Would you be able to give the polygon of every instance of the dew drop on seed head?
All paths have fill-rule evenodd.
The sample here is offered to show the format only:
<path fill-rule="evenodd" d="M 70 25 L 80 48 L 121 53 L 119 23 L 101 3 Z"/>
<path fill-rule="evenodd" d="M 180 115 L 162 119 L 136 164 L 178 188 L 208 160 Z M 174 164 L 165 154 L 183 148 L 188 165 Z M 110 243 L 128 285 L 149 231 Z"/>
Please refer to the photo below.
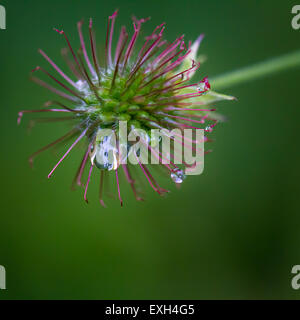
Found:
<path fill-rule="evenodd" d="M 178 169 L 178 170 L 172 172 L 171 175 L 172 180 L 177 184 L 180 184 L 184 181 L 186 177 L 182 170 Z"/>
<path fill-rule="evenodd" d="M 202 83 L 198 85 L 200 86 L 197 87 L 197 91 L 200 92 L 206 91 L 205 90 L 205 85 L 206 84 Z"/>

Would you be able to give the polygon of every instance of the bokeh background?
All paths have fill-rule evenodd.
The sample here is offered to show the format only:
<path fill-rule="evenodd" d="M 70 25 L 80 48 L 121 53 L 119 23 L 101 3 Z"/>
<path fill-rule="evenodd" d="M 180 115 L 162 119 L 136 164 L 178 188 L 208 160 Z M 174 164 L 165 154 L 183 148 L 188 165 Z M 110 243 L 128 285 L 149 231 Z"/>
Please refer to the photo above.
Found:
<path fill-rule="evenodd" d="M 1 150 L 0 264 L 5 266 L 7 271 L 7 291 L 0 291 L 0 299 L 281 299 L 299 299 L 300 293 L 291 288 L 291 267 L 300 263 L 299 155 L 299 93 L 300 69 L 291 69 L 285 72 L 227 89 L 225 93 L 239 97 L 237 102 L 220 102 L 217 109 L 228 117 L 228 121 L 218 126 L 214 136 L 213 152 L 206 157 L 206 167 L 202 176 L 189 177 L 178 191 L 170 182 L 165 184 L 173 191 L 165 198 L 161 198 L 146 187 L 147 199 L 146 203 L 136 203 L 127 185 L 122 183 L 122 192 L 126 207 L 120 208 L 119 202 L 108 200 L 109 209 L 103 209 L 98 203 L 98 177 L 93 179 L 89 193 L 90 205 L 83 202 L 83 190 L 71 192 L 69 187 L 82 153 L 76 151 L 65 161 L 50 181 L 46 177 L 58 158 L 49 152 L 39 157 L 32 171 L 28 165 L 27 159 L 29 155 L 65 132 L 65 125 L 47 124 L 37 126 L 27 135 L 28 115 L 21 126 L 16 125 L 17 111 L 38 108 L 53 95 L 29 81 L 29 71 L 37 65 L 48 65 L 36 51 L 41 47 L 61 66 L 60 49 L 65 45 L 63 40 L 52 28 L 62 28 L 69 34 L 72 41 L 78 45 L 76 22 L 82 18 L 94 18 L 98 43 L 103 46 L 107 19 L 114 9 L 119 8 L 118 27 L 123 24 L 130 28 L 130 16 L 152 17 L 151 21 L 144 25 L 145 35 L 164 20 L 167 24 L 166 36 L 171 40 L 183 33 L 193 41 L 202 31 L 207 35 L 200 51 L 209 58 L 198 74 L 214 76 L 275 56 L 300 49 L 300 30 L 296 31 L 291 28 L 291 9 L 296 1 L 238 1 L 166 0 L 162 1 L 44 0 L 1 0 L 7 11 L 7 31 L 0 31 L 0 103 L 1 107 L 0 128 Z"/>

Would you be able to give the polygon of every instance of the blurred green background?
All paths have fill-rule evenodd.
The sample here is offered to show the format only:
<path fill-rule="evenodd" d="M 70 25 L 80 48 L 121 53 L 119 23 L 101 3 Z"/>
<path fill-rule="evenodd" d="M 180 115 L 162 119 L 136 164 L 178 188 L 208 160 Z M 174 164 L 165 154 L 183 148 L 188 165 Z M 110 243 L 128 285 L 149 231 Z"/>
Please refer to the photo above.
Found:
<path fill-rule="evenodd" d="M 0 30 L 1 158 L 0 265 L 5 265 L 7 272 L 7 291 L 0 291 L 0 299 L 243 299 L 300 298 L 300 292 L 291 288 L 291 267 L 300 263 L 299 157 L 299 96 L 300 68 L 224 90 L 238 98 L 237 102 L 220 102 L 217 109 L 228 117 L 229 121 L 218 126 L 214 136 L 213 152 L 206 157 L 206 167 L 203 176 L 188 177 L 180 191 L 167 182 L 172 191 L 166 198 L 161 198 L 146 186 L 147 200 L 144 204 L 135 202 L 128 186 L 122 182 L 122 192 L 126 207 L 120 209 L 119 202 L 110 200 L 108 209 L 103 209 L 98 203 L 98 177 L 93 179 L 89 192 L 90 205 L 83 202 L 83 190 L 71 192 L 69 187 L 82 152 L 75 151 L 57 171 L 50 181 L 46 177 L 58 159 L 49 152 L 38 157 L 33 171 L 28 165 L 27 158 L 33 152 L 65 133 L 65 125 L 47 124 L 37 126 L 27 135 L 28 115 L 19 128 L 16 123 L 18 110 L 38 108 L 53 95 L 29 81 L 29 71 L 37 65 L 48 66 L 36 50 L 41 47 L 61 66 L 60 50 L 65 44 L 62 37 L 52 31 L 53 27 L 63 28 L 69 34 L 72 41 L 78 45 L 76 22 L 82 18 L 93 17 L 98 41 L 103 46 L 108 15 L 119 7 L 118 27 L 123 24 L 130 28 L 130 16 L 153 18 L 144 25 L 145 34 L 150 33 L 155 25 L 165 21 L 167 25 L 166 36 L 171 40 L 183 33 L 192 41 L 203 31 L 206 36 L 200 51 L 209 57 L 198 74 L 213 76 L 300 48 L 300 30 L 296 31 L 291 28 L 291 9 L 296 1 L 207 1 L 195 0 L 133 1 L 9 0 L 1 0 L 7 11 L 7 31 Z"/>

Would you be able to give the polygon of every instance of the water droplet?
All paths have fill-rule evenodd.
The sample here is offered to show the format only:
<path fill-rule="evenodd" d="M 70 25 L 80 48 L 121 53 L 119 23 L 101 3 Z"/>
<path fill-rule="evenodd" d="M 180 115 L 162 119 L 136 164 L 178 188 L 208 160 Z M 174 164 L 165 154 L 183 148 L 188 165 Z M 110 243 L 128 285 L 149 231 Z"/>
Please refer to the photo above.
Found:
<path fill-rule="evenodd" d="M 213 130 L 211 126 L 207 126 L 205 129 L 206 132 L 212 132 Z"/>
<path fill-rule="evenodd" d="M 127 143 L 123 144 L 119 142 L 118 146 L 116 145 L 116 141 L 114 133 L 110 135 L 104 136 L 100 136 L 96 140 L 96 142 L 92 151 L 90 154 L 91 162 L 95 164 L 100 170 L 109 170 L 107 171 L 117 170 L 120 164 L 120 163 L 124 163 L 128 156 L 130 151 L 130 147 Z"/>
<path fill-rule="evenodd" d="M 181 184 L 185 179 L 186 177 L 182 170 L 178 169 L 177 170 L 172 172 L 171 175 L 172 180 L 177 184 Z"/>
<path fill-rule="evenodd" d="M 114 137 L 112 136 L 105 136 L 102 140 L 97 142 L 92 160 L 99 169 L 111 171 L 112 170 L 116 170 L 118 167 L 118 156 L 117 158 L 118 151 L 116 147 Z"/>
<path fill-rule="evenodd" d="M 203 92 L 205 88 L 205 84 L 203 83 L 201 84 L 197 87 L 197 91 L 202 92 Z"/>
<path fill-rule="evenodd" d="M 86 95 L 90 93 L 89 86 L 87 82 L 82 80 L 78 80 L 76 83 L 76 86 L 79 91 L 84 93 Z"/>
<path fill-rule="evenodd" d="M 197 88 L 197 89 L 200 93 L 204 93 L 210 90 L 210 88 L 211 88 L 208 80 L 207 77 L 203 79 L 199 84 Z"/>

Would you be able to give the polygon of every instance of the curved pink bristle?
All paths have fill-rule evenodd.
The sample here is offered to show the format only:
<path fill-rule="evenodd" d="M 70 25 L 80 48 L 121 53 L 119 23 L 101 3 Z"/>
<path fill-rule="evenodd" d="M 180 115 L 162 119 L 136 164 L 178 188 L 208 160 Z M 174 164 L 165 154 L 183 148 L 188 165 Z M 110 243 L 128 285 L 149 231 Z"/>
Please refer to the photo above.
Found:
<path fill-rule="evenodd" d="M 78 186 L 82 186 L 82 176 L 85 169 L 90 152 L 92 147 L 93 143 L 90 143 L 87 150 L 85 154 L 79 170 L 78 176 L 77 177 L 76 182 Z"/>
<path fill-rule="evenodd" d="M 84 39 L 82 31 L 82 28 L 83 22 L 81 21 L 77 24 L 79 36 L 82 50 L 85 58 L 85 60 L 91 73 L 95 78 L 97 75 L 92 65 L 88 56 Z"/>
<path fill-rule="evenodd" d="M 91 164 L 88 176 L 88 180 L 87 181 L 84 195 L 84 199 L 86 202 L 87 203 L 88 203 L 87 194 L 89 185 L 91 178 L 91 176 L 94 166 L 95 165 Z"/>
<path fill-rule="evenodd" d="M 104 171 L 101 171 L 100 177 L 99 192 L 99 201 L 101 205 L 105 208 L 106 208 L 106 206 L 103 200 L 103 195 L 104 179 Z"/>
<path fill-rule="evenodd" d="M 63 30 L 59 30 L 55 28 L 54 27 L 54 31 L 58 32 L 61 35 L 63 35 L 66 41 L 72 55 L 74 59 L 74 60 L 79 68 L 80 71 L 80 66 L 77 58 L 75 53 L 67 36 Z"/>
<path fill-rule="evenodd" d="M 54 167 L 50 173 L 49 172 L 48 178 L 52 178 L 50 177 L 52 176 L 54 172 L 61 163 L 67 156 L 71 151 L 77 144 L 85 135 L 89 128 L 88 126 L 80 135 L 67 151 L 64 155 Z"/>
<path fill-rule="evenodd" d="M 17 122 L 19 126 L 20 124 L 24 114 L 27 113 L 35 113 L 52 112 L 72 112 L 68 110 L 58 109 L 39 109 L 37 110 L 25 110 L 21 111 L 18 113 L 18 117 Z"/>
<path fill-rule="evenodd" d="M 38 51 L 50 64 L 67 82 L 77 89 L 77 87 L 74 81 L 73 81 L 58 67 L 48 56 L 43 50 L 39 49 Z"/>
<path fill-rule="evenodd" d="M 42 152 L 46 151 L 52 147 L 63 141 L 67 138 L 73 135 L 76 131 L 77 130 L 73 129 L 66 134 L 53 142 L 49 144 L 32 154 L 29 158 L 29 163 L 32 168 L 35 157 L 42 153 Z"/>
<path fill-rule="evenodd" d="M 79 99 L 85 101 L 78 93 L 73 90 L 69 88 L 61 82 L 58 80 L 48 72 L 46 70 L 39 66 L 36 67 L 36 68 L 32 70 L 33 73 L 39 71 L 39 70 L 46 74 L 48 76 L 52 79 L 62 87 L 70 93 Z"/>
<path fill-rule="evenodd" d="M 99 85 L 100 85 L 101 76 L 100 75 L 100 68 L 97 56 L 96 47 L 95 41 L 92 28 L 93 24 L 93 22 L 92 18 L 90 19 L 89 28 L 90 42 L 92 53 L 92 54 L 94 65 L 98 79 Z"/>
<path fill-rule="evenodd" d="M 122 26 L 119 37 L 116 48 L 114 62 L 116 66 L 117 64 L 117 60 L 118 60 L 120 55 L 120 51 L 124 42 L 124 39 L 126 35 L 127 34 L 128 37 L 127 31 L 126 33 L 126 29 L 124 26 Z"/>
<path fill-rule="evenodd" d="M 118 191 L 118 195 L 121 206 L 122 208 L 123 206 L 123 201 L 121 197 L 120 189 L 119 178 L 118 174 L 118 170 L 119 169 L 115 170 L 116 176 L 117 187 Z"/>

